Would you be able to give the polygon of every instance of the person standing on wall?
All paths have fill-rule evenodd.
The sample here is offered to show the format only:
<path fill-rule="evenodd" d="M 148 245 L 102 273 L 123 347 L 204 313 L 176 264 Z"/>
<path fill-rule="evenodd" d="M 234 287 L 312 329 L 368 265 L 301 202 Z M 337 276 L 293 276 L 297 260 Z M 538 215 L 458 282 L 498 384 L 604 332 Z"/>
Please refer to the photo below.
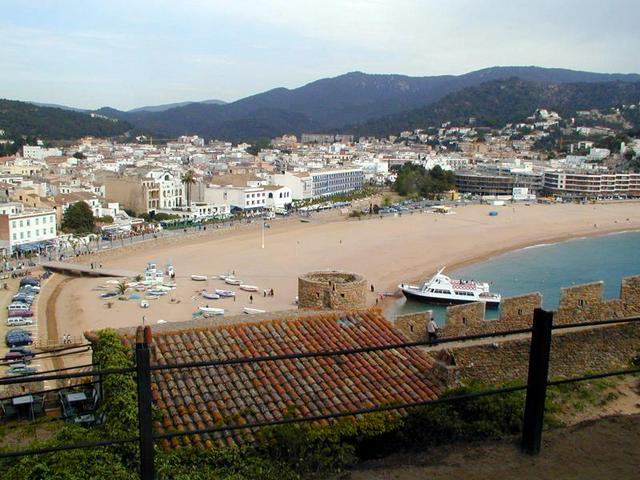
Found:
<path fill-rule="evenodd" d="M 438 327 L 434 319 L 432 318 L 431 318 L 427 325 L 427 327 L 428 339 L 429 343 L 434 343 L 437 341 L 437 337 Z"/>

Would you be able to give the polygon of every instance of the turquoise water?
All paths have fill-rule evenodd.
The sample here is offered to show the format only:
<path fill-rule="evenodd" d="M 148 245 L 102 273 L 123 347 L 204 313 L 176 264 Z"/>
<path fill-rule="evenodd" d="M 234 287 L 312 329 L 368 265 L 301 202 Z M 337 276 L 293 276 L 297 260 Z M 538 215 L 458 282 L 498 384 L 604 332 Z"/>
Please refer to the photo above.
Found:
<path fill-rule="evenodd" d="M 551 310 L 558 306 L 561 287 L 604 280 L 605 298 L 615 298 L 619 296 L 620 284 L 623 277 L 640 274 L 640 232 L 629 232 L 585 239 L 574 240 L 550 245 L 539 245 L 512 252 L 448 273 L 452 278 L 473 279 L 480 281 L 492 282 L 492 290 L 506 297 L 533 292 L 543 293 L 543 307 Z M 446 308 L 407 301 L 403 298 L 397 301 L 387 312 L 387 317 L 392 318 L 399 314 L 410 313 L 433 309 L 438 324 L 444 323 Z M 488 318 L 498 316 L 498 310 L 488 310 Z"/>

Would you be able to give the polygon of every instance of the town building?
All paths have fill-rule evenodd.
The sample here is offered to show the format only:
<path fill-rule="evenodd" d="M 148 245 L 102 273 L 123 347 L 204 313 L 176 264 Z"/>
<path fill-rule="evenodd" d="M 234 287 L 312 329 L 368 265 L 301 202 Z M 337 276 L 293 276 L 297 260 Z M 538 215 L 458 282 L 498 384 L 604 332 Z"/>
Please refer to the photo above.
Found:
<path fill-rule="evenodd" d="M 277 173 L 271 176 L 271 183 L 277 185 L 282 185 L 288 187 L 291 191 L 294 200 L 303 200 L 346 193 L 364 188 L 364 171 L 360 168 L 354 168 L 352 169 L 330 169 L 306 172 L 289 172 Z"/>
<path fill-rule="evenodd" d="M 576 171 L 549 171 L 544 173 L 544 192 L 547 194 L 562 197 L 592 199 L 608 197 L 640 197 L 640 173 L 607 173 Z"/>
<path fill-rule="evenodd" d="M 51 209 L 25 208 L 20 202 L 0 203 L 0 252 L 8 257 L 18 251 L 26 252 L 31 251 L 40 251 L 49 245 L 57 237 L 56 216 L 55 210 Z"/>
<path fill-rule="evenodd" d="M 500 169 L 493 171 L 461 171 L 455 172 L 455 181 L 456 189 L 461 193 L 467 193 L 475 195 L 488 196 L 512 196 L 515 189 L 521 189 L 526 188 L 530 194 L 538 194 L 542 190 L 543 184 L 543 174 L 531 171 L 511 169 Z"/>

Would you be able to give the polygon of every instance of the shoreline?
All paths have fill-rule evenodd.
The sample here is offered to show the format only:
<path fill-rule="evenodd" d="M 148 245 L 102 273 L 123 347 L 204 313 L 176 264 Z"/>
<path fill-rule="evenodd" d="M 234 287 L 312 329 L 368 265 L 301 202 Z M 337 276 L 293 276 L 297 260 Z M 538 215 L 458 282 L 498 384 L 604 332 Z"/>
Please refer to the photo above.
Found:
<path fill-rule="evenodd" d="M 518 206 L 502 209 L 499 217 L 489 217 L 487 212 L 494 207 L 477 205 L 456 208 L 457 215 L 442 216 L 416 212 L 400 216 L 357 220 L 347 219 L 336 212 L 313 216 L 309 224 L 294 217 L 274 222 L 266 233 L 265 248 L 261 248 L 259 222 L 175 237 L 140 243 L 73 259 L 76 263 L 88 263 L 97 259 L 107 267 L 141 271 L 149 260 L 163 266 L 165 259 L 176 267 L 178 287 L 164 297 L 150 302 L 150 308 L 142 310 L 136 300 L 115 301 L 109 310 L 99 298 L 98 289 L 106 280 L 86 277 L 73 279 L 62 291 L 55 305 L 59 331 L 79 336 L 84 331 L 109 327 L 118 328 L 140 324 L 143 315 L 149 324 L 190 320 L 194 311 L 206 303 L 225 309 L 225 317 L 238 315 L 246 305 L 271 312 L 296 309 L 293 300 L 297 293 L 297 276 L 308 271 L 336 269 L 361 273 L 375 288 L 376 293 L 367 293 L 367 304 L 372 306 L 380 293 L 395 293 L 377 304 L 384 309 L 398 298 L 397 284 L 424 278 L 444 263 L 450 272 L 471 264 L 481 263 L 508 253 L 545 244 L 554 244 L 585 238 L 640 231 L 640 218 L 636 203 L 617 206 L 553 205 Z M 246 283 L 260 286 L 250 302 L 250 293 L 238 291 L 236 301 L 229 299 L 206 301 L 198 293 L 224 287 L 223 281 L 210 278 L 232 270 Z M 207 274 L 208 282 L 192 282 L 188 277 L 193 274 Z M 263 297 L 262 289 L 275 289 L 275 297 Z"/>
<path fill-rule="evenodd" d="M 447 270 L 453 271 L 473 265 L 486 262 L 507 254 L 518 251 L 539 247 L 555 245 L 568 242 L 620 234 L 640 232 L 640 228 L 613 229 L 604 231 L 593 232 L 593 234 L 585 234 L 583 233 L 579 235 L 571 234 L 555 237 L 551 237 L 542 241 L 532 242 L 524 242 L 523 244 L 512 247 L 506 247 L 487 254 L 480 255 L 476 257 L 462 260 L 452 263 L 451 266 L 447 266 Z"/>

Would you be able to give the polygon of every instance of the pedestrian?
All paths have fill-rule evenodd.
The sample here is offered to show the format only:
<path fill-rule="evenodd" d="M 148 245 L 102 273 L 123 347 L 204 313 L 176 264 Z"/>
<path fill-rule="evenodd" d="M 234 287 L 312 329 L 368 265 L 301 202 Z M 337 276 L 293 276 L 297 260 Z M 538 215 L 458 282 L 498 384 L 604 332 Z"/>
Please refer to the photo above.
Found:
<path fill-rule="evenodd" d="M 430 344 L 436 342 L 437 338 L 437 335 L 438 327 L 434 319 L 432 318 L 431 318 L 427 325 L 428 340 Z"/>
<path fill-rule="evenodd" d="M 265 299 L 267 295 L 267 291 L 265 288 L 263 291 L 263 296 Z"/>
<path fill-rule="evenodd" d="M 270 290 L 270 296 L 273 297 L 274 295 L 274 291 L 272 287 Z"/>
<path fill-rule="evenodd" d="M 249 300 L 250 300 L 250 304 L 254 303 L 253 302 L 253 297 L 254 296 L 250 295 Z"/>
<path fill-rule="evenodd" d="M 372 293 L 375 291 L 374 285 L 372 283 L 370 289 Z"/>
<path fill-rule="evenodd" d="M 100 262 L 99 267 L 101 270 L 103 267 L 103 266 Z"/>

